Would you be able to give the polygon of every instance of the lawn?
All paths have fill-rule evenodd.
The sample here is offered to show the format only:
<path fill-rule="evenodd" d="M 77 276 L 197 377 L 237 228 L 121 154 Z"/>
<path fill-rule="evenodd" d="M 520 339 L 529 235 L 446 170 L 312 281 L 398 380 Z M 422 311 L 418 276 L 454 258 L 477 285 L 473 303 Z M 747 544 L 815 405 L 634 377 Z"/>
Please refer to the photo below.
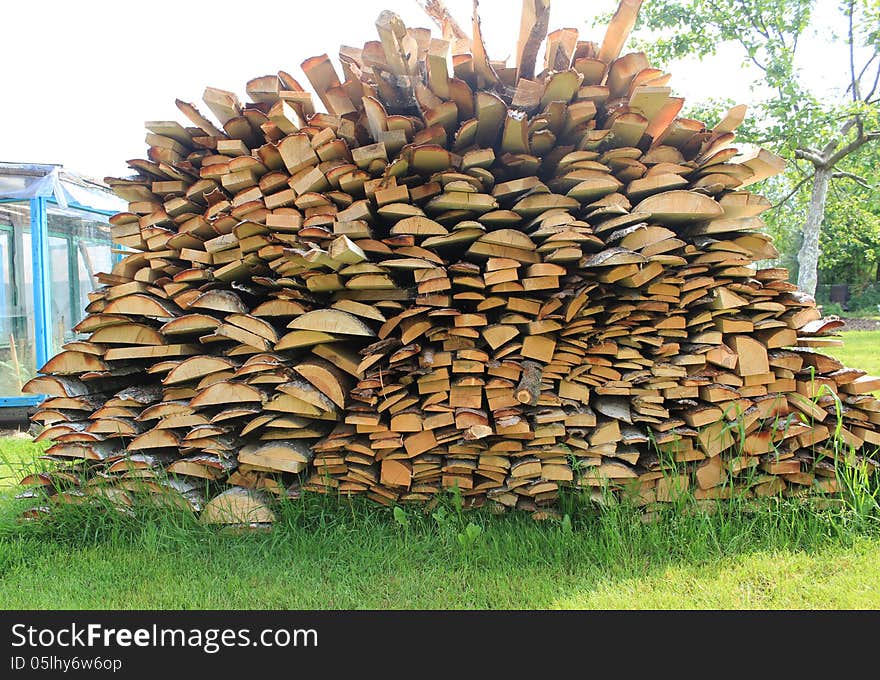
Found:
<path fill-rule="evenodd" d="M 569 521 L 534 522 L 527 516 L 458 511 L 448 498 L 430 514 L 408 507 L 403 515 L 366 503 L 311 496 L 283 505 L 278 524 L 267 533 L 232 534 L 201 526 L 188 515 L 139 508 L 137 518 L 70 507 L 50 523 L 20 523 L 15 518 L 21 502 L 12 500 L 12 483 L 33 458 L 36 446 L 21 439 L 0 439 L 0 519 L 0 608 L 765 608 L 880 608 L 880 527 L 876 510 L 857 512 L 845 506 L 823 510 L 792 500 L 770 500 L 759 506 L 728 502 L 710 515 L 685 502 L 646 523 L 638 512 L 618 505 L 599 511 L 572 501 Z M 850 365 L 880 373 L 880 362 L 875 351 L 880 333 L 847 333 L 847 347 L 834 353 Z"/>
<path fill-rule="evenodd" d="M 0 437 L 0 494 L 15 486 L 23 475 L 42 465 L 39 461 L 35 461 L 41 450 L 48 446 L 44 444 L 36 444 L 24 433 L 20 432 L 18 436 Z"/>
<path fill-rule="evenodd" d="M 458 513 L 451 507 L 433 517 L 409 509 L 402 525 L 387 508 L 310 497 L 286 507 L 272 532 L 237 535 L 202 527 L 186 516 L 144 513 L 136 519 L 72 510 L 53 525 L 14 527 L 10 502 L 0 522 L 0 601 L 5 608 L 763 608 L 880 608 L 880 535 L 875 524 L 846 512 L 814 510 L 792 502 L 770 503 L 757 512 L 732 505 L 715 514 L 682 515 L 671 512 L 645 524 L 636 512 L 618 508 L 600 513 L 577 512 L 570 528 L 565 522 L 535 522 L 525 515 L 495 516 L 480 512 Z M 469 546 L 460 539 L 469 523 L 482 529 Z"/>
<path fill-rule="evenodd" d="M 832 347 L 822 350 L 842 361 L 847 367 L 858 368 L 866 371 L 872 375 L 880 375 L 880 331 L 851 331 L 842 334 L 844 341 L 844 347 Z"/>

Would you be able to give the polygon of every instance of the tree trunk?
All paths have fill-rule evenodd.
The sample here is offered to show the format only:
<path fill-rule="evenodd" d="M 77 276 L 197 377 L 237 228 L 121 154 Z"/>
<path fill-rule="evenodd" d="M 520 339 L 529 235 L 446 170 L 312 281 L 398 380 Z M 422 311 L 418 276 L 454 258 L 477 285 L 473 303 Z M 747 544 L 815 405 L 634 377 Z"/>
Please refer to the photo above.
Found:
<path fill-rule="evenodd" d="M 815 295 L 817 283 L 817 274 L 820 234 L 823 221 L 828 187 L 832 172 L 830 167 L 816 167 L 809 207 L 803 230 L 803 239 L 798 255 L 799 270 L 798 275 L 798 287 L 811 295 Z"/>

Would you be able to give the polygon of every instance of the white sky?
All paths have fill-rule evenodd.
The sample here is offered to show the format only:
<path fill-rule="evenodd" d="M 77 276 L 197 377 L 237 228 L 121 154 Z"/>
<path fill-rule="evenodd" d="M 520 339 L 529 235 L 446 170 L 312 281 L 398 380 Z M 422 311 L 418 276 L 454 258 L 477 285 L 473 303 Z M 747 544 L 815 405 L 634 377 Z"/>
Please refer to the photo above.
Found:
<path fill-rule="evenodd" d="M 435 27 L 413 0 L 266 0 L 248 3 L 226 0 L 134 0 L 5 0 L 3 10 L 2 66 L 0 72 L 0 161 L 63 163 L 67 168 L 97 177 L 131 175 L 124 161 L 145 156 L 143 121 L 169 119 L 189 124 L 174 105 L 175 97 L 196 103 L 204 114 L 211 115 L 199 100 L 206 85 L 233 90 L 245 101 L 244 85 L 250 78 L 285 70 L 309 87 L 298 66 L 305 58 L 327 52 L 334 59 L 340 44 L 358 45 L 375 38 L 374 21 L 383 8 L 396 12 L 408 26 Z M 692 100 L 727 96 L 748 104 L 754 72 L 742 67 L 740 51 L 723 45 L 718 55 L 701 63 L 690 60 L 670 66 L 674 92 Z M 519 28 L 520 0 L 483 0 L 480 5 L 484 36 L 492 59 L 512 58 Z M 847 70 L 846 52 L 818 36 L 802 48 L 802 68 L 817 91 L 827 91 Z M 578 27 L 582 39 L 601 41 L 602 32 L 591 29 L 592 17 L 615 7 L 615 0 L 553 0 L 549 28 Z M 470 33 L 471 0 L 446 0 L 446 6 Z M 817 24 L 826 31 L 836 18 L 837 0 L 820 0 Z"/>

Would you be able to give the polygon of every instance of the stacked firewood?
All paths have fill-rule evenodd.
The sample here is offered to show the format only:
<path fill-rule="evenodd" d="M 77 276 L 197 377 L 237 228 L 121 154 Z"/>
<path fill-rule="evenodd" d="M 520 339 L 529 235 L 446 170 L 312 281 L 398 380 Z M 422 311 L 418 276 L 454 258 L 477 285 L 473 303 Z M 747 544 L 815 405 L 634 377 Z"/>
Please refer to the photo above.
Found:
<path fill-rule="evenodd" d="M 202 97 L 213 120 L 185 101 L 176 103 L 190 124 L 147 122 L 148 159 L 129 161 L 135 177 L 106 179 L 130 209 L 111 218 L 113 238 L 127 253 L 110 273 L 101 274 L 78 334 L 25 388 L 48 396 L 33 419 L 47 427 L 38 438 L 54 442 L 45 455 L 68 465 L 24 479 L 32 496 L 76 503 L 102 496 L 125 508 L 142 493 L 198 510 L 209 523 L 261 524 L 273 521 L 272 499 L 308 491 L 365 495 L 383 504 L 428 500 L 456 488 L 468 504 L 551 513 L 562 487 L 624 495 L 648 506 L 690 492 L 698 499 L 837 492 L 840 465 L 871 465 L 880 439 L 880 381 L 822 354 L 842 322 L 822 317 L 813 300 L 788 282 L 785 269 L 756 266 L 778 255 L 759 218 L 770 204 L 746 188 L 780 171 L 782 160 L 760 149 L 750 152 L 731 146 L 745 107 L 735 107 L 713 128 L 679 115 L 683 102 L 641 52 L 620 55 L 640 2 L 623 0 L 601 44 L 580 40 L 574 28 L 545 34 L 547 3 L 526 2 L 516 66 L 489 60 L 475 13 L 471 39 L 446 22 L 441 39 L 384 11 L 376 22 L 379 40 L 340 49 L 341 75 L 325 54 L 305 61 L 301 68 L 319 101 L 286 71 L 247 83 L 248 102 L 209 86 Z M 539 73 L 534 59 L 545 38 L 545 62 Z"/>

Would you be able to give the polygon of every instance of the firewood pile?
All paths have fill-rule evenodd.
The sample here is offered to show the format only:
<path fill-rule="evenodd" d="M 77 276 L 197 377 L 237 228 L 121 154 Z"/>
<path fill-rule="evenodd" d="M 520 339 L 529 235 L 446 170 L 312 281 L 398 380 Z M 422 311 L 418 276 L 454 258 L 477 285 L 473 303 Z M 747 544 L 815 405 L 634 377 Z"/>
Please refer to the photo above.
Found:
<path fill-rule="evenodd" d="M 880 441 L 880 381 L 823 354 L 842 322 L 822 317 L 812 298 L 787 281 L 787 270 L 755 264 L 778 256 L 759 216 L 770 204 L 747 187 L 782 170 L 781 158 L 731 146 L 746 107 L 735 107 L 713 128 L 679 115 L 684 101 L 672 95 L 668 74 L 650 66 L 643 52 L 621 54 L 641 0 L 622 0 L 601 43 L 580 40 L 575 28 L 547 32 L 548 2 L 526 0 L 514 66 L 488 58 L 475 8 L 471 37 L 445 17 L 441 38 L 383 11 L 376 22 L 378 40 L 340 49 L 341 74 L 325 54 L 302 62 L 302 71 L 318 100 L 286 71 L 247 82 L 247 101 L 210 86 L 203 93 L 204 109 L 177 101 L 187 122 L 147 121 L 147 159 L 128 161 L 135 176 L 105 180 L 130 208 L 111 218 L 113 239 L 127 254 L 100 279 L 77 333 L 24 389 L 48 396 L 33 419 L 46 427 L 37 439 L 53 441 L 45 457 L 65 464 L 22 480 L 42 503 L 27 513 L 39 517 L 56 502 L 85 502 L 97 496 L 128 507 L 143 493 L 192 508 L 207 522 L 256 526 L 274 521 L 273 501 L 305 492 L 363 494 L 382 504 L 426 502 L 455 487 L 468 505 L 551 514 L 563 486 L 599 496 L 610 491 L 649 506 L 688 492 L 698 499 L 838 492 L 839 465 L 871 465 Z"/>

